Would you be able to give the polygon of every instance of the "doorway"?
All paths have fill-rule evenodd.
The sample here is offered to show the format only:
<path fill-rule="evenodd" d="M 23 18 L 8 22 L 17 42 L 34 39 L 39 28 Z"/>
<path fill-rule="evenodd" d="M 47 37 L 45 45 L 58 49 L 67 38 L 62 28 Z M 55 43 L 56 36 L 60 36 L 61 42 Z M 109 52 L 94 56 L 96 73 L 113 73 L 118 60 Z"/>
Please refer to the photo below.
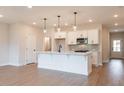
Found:
<path fill-rule="evenodd" d="M 111 53 L 111 58 L 124 58 L 124 32 L 118 32 L 114 33 L 111 33 L 110 36 L 111 48 L 111 52 L 110 55 Z"/>
<path fill-rule="evenodd" d="M 25 55 L 26 53 L 25 59 L 26 57 L 26 64 L 36 63 L 36 38 L 33 34 L 29 34 L 26 38 L 26 52 Z"/>

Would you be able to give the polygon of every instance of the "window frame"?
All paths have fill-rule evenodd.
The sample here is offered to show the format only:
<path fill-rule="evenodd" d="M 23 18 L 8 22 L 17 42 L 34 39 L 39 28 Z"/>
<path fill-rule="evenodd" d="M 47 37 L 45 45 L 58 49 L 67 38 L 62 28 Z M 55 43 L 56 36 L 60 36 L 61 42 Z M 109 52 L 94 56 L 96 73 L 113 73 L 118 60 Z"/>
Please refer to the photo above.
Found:
<path fill-rule="evenodd" d="M 115 52 L 121 52 L 121 40 L 113 40 L 112 45 L 112 51 Z M 120 42 L 119 47 L 117 43 L 119 42 L 119 44 Z"/>

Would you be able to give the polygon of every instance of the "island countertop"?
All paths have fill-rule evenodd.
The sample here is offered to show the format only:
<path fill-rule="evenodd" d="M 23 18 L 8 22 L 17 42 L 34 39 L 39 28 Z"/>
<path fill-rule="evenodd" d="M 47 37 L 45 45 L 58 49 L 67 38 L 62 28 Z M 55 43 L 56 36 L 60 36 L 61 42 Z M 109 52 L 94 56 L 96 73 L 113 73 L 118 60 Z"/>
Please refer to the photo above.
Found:
<path fill-rule="evenodd" d="M 75 52 L 71 51 L 63 52 L 49 51 L 37 51 L 37 54 L 51 54 L 64 55 L 84 55 L 85 56 L 89 55 L 94 51 L 92 50 L 93 51 L 83 52 Z"/>

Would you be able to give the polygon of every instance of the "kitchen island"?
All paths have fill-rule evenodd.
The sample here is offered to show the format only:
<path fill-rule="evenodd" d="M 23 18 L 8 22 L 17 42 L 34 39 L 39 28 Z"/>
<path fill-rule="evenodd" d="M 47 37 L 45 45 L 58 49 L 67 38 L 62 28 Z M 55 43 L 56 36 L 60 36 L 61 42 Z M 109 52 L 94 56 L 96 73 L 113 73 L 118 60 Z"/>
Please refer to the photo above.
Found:
<path fill-rule="evenodd" d="M 56 52 L 38 52 L 38 68 L 41 68 L 48 69 L 61 71 L 74 73 L 79 74 L 85 75 L 88 76 L 92 71 L 92 62 L 91 57 L 92 51 L 91 51 L 84 53 L 68 52 L 60 52 L 62 53 Z"/>

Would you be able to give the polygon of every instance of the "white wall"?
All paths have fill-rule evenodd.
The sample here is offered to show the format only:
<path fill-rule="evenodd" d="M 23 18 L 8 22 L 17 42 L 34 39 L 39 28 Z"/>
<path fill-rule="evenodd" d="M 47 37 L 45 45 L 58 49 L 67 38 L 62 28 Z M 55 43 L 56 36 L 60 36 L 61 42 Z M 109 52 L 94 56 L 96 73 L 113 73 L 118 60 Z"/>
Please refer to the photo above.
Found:
<path fill-rule="evenodd" d="M 14 65 L 18 66 L 20 65 L 24 65 L 25 61 L 25 43 L 26 39 L 25 41 L 27 35 L 31 34 L 35 36 L 36 38 L 36 50 L 38 51 L 42 50 L 42 30 L 41 32 L 40 28 L 27 25 L 23 24 L 13 24 L 9 25 L 9 24 L 0 23 L 0 66 L 7 65 Z"/>
<path fill-rule="evenodd" d="M 17 29 L 17 28 L 11 25 L 9 25 L 9 64 L 12 65 L 20 65 L 18 64 L 19 58 L 19 35 L 18 30 L 14 30 L 16 29 Z"/>
<path fill-rule="evenodd" d="M 8 35 L 9 37 L 8 28 L 8 24 L 0 24 L 0 66 L 5 65 L 7 65 L 9 60 L 8 59 L 9 55 L 8 57 L 9 49 L 8 51 L 9 47 L 9 40 Z"/>
<path fill-rule="evenodd" d="M 103 26 L 102 33 L 102 55 L 103 57 L 102 58 L 103 62 L 109 62 L 110 54 L 110 39 L 109 35 L 110 37 L 109 33 L 109 29 L 107 29 L 107 28 Z"/>
<path fill-rule="evenodd" d="M 18 66 L 27 64 L 25 63 L 25 59 L 26 43 L 26 37 L 31 34 L 35 36 L 36 38 L 36 50 L 38 51 L 42 50 L 42 33 L 40 29 L 35 27 L 30 26 L 22 24 L 11 24 L 9 27 L 9 31 L 10 29 L 9 34 L 10 43 L 9 52 L 9 61 L 10 59 L 9 63 L 10 65 L 14 65 Z"/>

